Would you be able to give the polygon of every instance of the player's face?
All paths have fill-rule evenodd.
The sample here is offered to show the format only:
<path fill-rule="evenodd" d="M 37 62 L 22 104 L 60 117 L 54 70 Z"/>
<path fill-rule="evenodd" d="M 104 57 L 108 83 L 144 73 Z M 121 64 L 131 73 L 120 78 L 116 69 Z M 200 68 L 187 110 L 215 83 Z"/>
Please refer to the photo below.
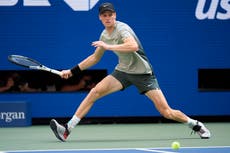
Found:
<path fill-rule="evenodd" d="M 115 23 L 116 19 L 116 13 L 115 12 L 107 11 L 99 15 L 99 17 L 101 21 L 106 28 L 113 27 Z"/>

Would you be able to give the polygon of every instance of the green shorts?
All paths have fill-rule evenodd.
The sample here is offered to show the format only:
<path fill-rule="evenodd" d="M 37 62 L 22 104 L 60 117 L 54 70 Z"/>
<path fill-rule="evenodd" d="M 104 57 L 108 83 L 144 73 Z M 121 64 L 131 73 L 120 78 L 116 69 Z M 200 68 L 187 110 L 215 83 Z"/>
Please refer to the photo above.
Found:
<path fill-rule="evenodd" d="M 136 86 L 140 94 L 143 94 L 150 90 L 153 90 L 160 89 L 158 82 L 155 76 L 156 75 L 150 74 L 130 74 L 116 70 L 111 74 L 111 75 L 117 79 L 122 85 L 123 86 L 122 90 L 123 90 L 128 87 L 132 85 Z"/>

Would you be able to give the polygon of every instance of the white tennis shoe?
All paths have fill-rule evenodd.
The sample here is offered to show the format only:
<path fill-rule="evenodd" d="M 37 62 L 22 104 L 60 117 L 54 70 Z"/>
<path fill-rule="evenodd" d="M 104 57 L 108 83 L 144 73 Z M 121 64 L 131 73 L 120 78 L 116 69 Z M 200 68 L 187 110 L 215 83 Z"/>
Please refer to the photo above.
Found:
<path fill-rule="evenodd" d="M 211 136 L 211 134 L 209 130 L 205 127 L 203 123 L 197 121 L 197 124 L 191 128 L 194 130 L 195 134 L 196 133 L 203 139 L 209 139 Z"/>
<path fill-rule="evenodd" d="M 52 119 L 50 122 L 50 127 L 57 138 L 58 139 L 64 142 L 64 140 L 65 142 L 67 138 L 70 133 L 70 132 L 67 127 L 67 126 L 60 125 L 55 119 Z"/>

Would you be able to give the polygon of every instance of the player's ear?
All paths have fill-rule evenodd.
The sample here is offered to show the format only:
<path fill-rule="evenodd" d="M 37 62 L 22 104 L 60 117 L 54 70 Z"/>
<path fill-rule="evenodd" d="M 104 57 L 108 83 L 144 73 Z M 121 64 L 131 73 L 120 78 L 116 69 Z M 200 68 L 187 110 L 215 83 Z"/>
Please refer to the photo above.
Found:
<path fill-rule="evenodd" d="M 116 12 L 112 13 L 114 14 L 114 19 L 116 19 Z"/>
<path fill-rule="evenodd" d="M 99 14 L 98 18 L 99 16 L 99 20 L 101 20 L 101 15 Z"/>

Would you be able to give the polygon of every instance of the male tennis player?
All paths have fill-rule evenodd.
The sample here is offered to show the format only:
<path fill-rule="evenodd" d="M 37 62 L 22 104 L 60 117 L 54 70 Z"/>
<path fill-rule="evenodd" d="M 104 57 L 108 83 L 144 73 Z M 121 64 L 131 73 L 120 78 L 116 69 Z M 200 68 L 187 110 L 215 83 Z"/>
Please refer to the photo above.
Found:
<path fill-rule="evenodd" d="M 116 20 L 116 13 L 113 4 L 109 3 L 102 3 L 99 8 L 99 18 L 104 26 L 105 28 L 102 32 L 99 41 L 92 42 L 92 46 L 96 47 L 96 48 L 93 54 L 89 56 L 73 68 L 68 70 L 62 70 L 62 77 L 66 79 L 74 75 L 78 75 L 81 71 L 86 69 L 94 65 L 99 62 L 105 51 L 109 50 L 114 52 L 119 58 L 118 63 L 113 73 L 109 75 L 99 82 L 89 93 L 82 102 L 71 119 L 66 125 L 62 126 L 55 119 L 51 119 L 50 126 L 54 133 L 57 138 L 62 141 L 65 141 L 72 130 L 88 112 L 91 108 L 96 100 L 104 96 L 112 93 L 118 91 L 123 90 L 128 87 L 132 85 L 136 86 L 140 94 L 144 94 L 152 101 L 156 108 L 165 118 L 187 124 L 193 130 L 198 133 L 201 138 L 210 138 L 211 135 L 208 129 L 201 122 L 194 120 L 190 118 L 180 111 L 170 108 L 159 86 L 151 65 L 148 59 L 145 54 L 144 50 L 139 40 L 133 30 L 126 24 L 122 22 Z"/>

